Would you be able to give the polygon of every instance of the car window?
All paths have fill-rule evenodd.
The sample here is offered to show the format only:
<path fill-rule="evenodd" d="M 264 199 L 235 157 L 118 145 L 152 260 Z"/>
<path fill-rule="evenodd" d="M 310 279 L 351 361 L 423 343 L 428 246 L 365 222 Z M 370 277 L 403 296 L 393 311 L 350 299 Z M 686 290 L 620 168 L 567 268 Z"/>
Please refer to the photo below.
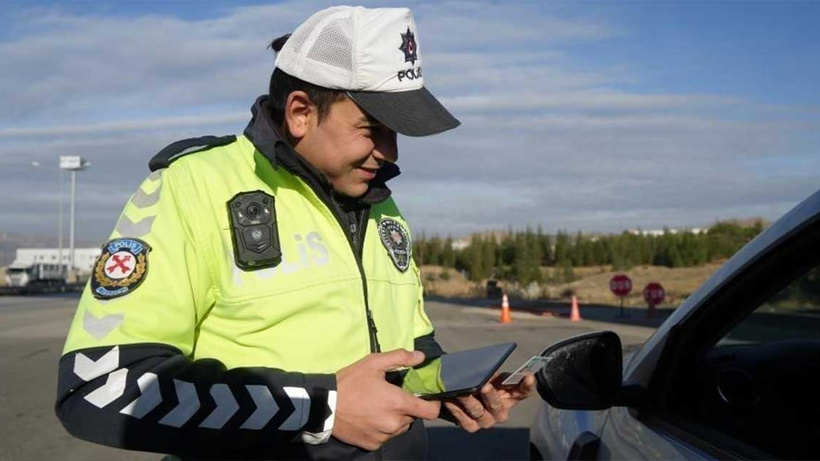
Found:
<path fill-rule="evenodd" d="M 697 360 L 686 406 L 678 407 L 681 413 L 703 427 L 777 458 L 815 459 L 820 457 L 820 450 L 815 440 L 820 431 L 820 341 L 820 267 L 815 267 L 792 281 L 761 303 L 725 334 Z"/>
<path fill-rule="evenodd" d="M 809 271 L 762 304 L 746 317 L 718 342 L 716 347 L 740 344 L 759 344 L 775 341 L 820 339 L 820 266 Z"/>

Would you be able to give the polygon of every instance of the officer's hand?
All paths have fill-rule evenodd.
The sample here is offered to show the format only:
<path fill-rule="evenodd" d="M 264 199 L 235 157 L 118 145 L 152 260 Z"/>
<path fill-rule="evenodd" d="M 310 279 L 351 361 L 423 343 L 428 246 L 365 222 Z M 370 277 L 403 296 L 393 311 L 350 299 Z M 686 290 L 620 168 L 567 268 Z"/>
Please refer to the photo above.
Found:
<path fill-rule="evenodd" d="M 497 423 L 505 422 L 508 418 L 510 409 L 523 400 L 529 397 L 535 389 L 536 383 L 534 375 L 527 375 L 516 387 L 501 387 L 500 383 L 510 374 L 504 373 L 496 376 L 481 389 L 480 394 L 472 396 L 460 397 L 444 403 L 446 407 L 465 431 L 472 433 L 482 429 L 490 428 Z"/>
<path fill-rule="evenodd" d="M 385 381 L 385 372 L 401 367 L 410 367 L 420 364 L 424 359 L 424 354 L 400 349 L 385 353 L 372 354 L 345 368 L 336 373 L 337 385 L 337 403 L 335 419 L 332 435 L 343 442 L 368 450 L 376 450 L 388 440 L 407 431 L 415 417 L 431 420 L 438 418 L 441 402 L 424 401 Z"/>

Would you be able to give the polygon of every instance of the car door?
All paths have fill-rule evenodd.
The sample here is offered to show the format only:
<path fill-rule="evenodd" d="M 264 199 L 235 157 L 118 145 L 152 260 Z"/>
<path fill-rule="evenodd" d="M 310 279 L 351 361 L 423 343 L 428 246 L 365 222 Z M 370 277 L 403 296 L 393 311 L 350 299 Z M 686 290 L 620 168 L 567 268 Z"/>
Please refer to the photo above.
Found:
<path fill-rule="evenodd" d="M 663 341 L 653 343 L 659 355 L 648 382 L 633 406 L 613 408 L 601 434 L 597 457 L 601 459 L 647 458 L 680 459 L 738 458 L 761 459 L 820 459 L 820 444 L 815 440 L 820 433 L 820 258 L 820 227 L 815 216 L 797 226 L 775 243 L 764 248 L 704 298 L 704 302 L 677 320 Z"/>

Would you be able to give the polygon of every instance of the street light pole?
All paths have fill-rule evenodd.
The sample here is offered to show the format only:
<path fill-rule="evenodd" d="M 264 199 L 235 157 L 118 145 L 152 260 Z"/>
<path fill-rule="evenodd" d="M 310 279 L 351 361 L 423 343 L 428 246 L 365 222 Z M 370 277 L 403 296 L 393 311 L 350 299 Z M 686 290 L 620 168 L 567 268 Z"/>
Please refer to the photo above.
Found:
<path fill-rule="evenodd" d="M 63 196 L 64 188 L 63 172 L 61 169 L 59 172 L 59 222 L 58 227 L 59 231 L 58 242 L 59 247 L 58 254 L 58 262 L 61 276 L 65 278 L 65 266 L 63 260 L 63 206 L 64 200 Z"/>
<path fill-rule="evenodd" d="M 69 270 L 73 270 L 75 266 L 75 206 L 76 184 L 76 170 L 71 170 L 71 192 L 70 215 L 70 251 L 69 255 L 70 261 Z"/>
<path fill-rule="evenodd" d="M 71 171 L 71 192 L 70 215 L 70 238 L 69 271 L 73 271 L 75 266 L 74 236 L 75 210 L 76 180 L 76 172 L 82 170 L 91 165 L 90 163 L 78 156 L 60 156 L 60 166 L 61 170 L 66 170 Z"/>

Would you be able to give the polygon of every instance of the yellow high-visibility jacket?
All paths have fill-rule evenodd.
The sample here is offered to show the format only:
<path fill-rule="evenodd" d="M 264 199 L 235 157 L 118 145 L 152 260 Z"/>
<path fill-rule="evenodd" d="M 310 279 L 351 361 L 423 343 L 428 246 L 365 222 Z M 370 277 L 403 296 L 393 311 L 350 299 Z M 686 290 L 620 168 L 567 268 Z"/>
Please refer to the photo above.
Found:
<path fill-rule="evenodd" d="M 335 372 L 372 352 L 419 348 L 437 354 L 432 325 L 424 312 L 419 272 L 412 260 L 409 229 L 385 186 L 368 194 L 377 198 L 360 204 L 358 214 L 342 209 L 328 185 L 273 131 L 263 97 L 254 105 L 254 118 L 243 136 L 192 140 L 170 146 L 151 162 L 153 171 L 129 200 L 83 294 L 68 335 L 60 368 L 57 412 L 68 431 L 79 437 L 114 446 L 187 455 L 248 453 L 256 456 L 353 457 L 362 453 L 337 442 L 328 444 L 335 414 Z M 237 263 L 237 247 L 242 242 L 229 206 L 238 195 L 259 193 L 274 214 L 273 238 L 261 246 L 278 246 L 280 256 L 262 268 Z M 193 154 L 178 151 L 190 146 L 202 148 Z"/>

